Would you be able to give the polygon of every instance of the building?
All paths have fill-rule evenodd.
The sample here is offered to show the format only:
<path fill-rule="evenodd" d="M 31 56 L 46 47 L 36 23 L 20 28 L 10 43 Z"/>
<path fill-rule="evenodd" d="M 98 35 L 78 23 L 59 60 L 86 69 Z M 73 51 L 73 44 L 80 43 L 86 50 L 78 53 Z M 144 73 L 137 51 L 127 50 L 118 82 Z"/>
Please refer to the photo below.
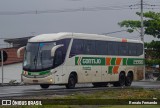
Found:
<path fill-rule="evenodd" d="M 28 37 L 18 38 L 10 39 L 6 39 L 3 41 L 7 43 L 11 46 L 8 48 L 1 48 L 0 50 L 3 50 L 5 55 L 3 55 L 7 58 L 5 62 L 4 61 L 4 65 L 17 63 L 22 62 L 23 58 L 23 56 L 24 52 L 22 50 L 21 57 L 19 58 L 17 58 L 17 52 L 18 48 L 23 47 L 21 46 L 26 46 L 28 39 L 29 39 L 34 36 L 30 36 Z"/>
<path fill-rule="evenodd" d="M 0 86 L 2 82 L 2 78 L 3 79 L 3 83 L 9 83 L 13 81 L 20 82 L 21 82 L 22 65 L 23 57 L 24 52 L 22 50 L 21 56 L 19 59 L 17 56 L 17 52 L 18 48 L 19 48 L 26 45 L 29 38 L 33 37 L 32 36 L 21 38 L 8 39 L 5 39 L 4 42 L 8 43 L 10 47 L 0 48 L 0 50 L 2 50 L 5 52 L 2 54 L 5 54 L 5 57 L 3 58 L 7 58 L 5 62 L 4 61 L 3 74 L 3 78 L 1 72 L 3 71 L 0 71 Z M 1 66 L 1 62 L 0 64 Z"/>

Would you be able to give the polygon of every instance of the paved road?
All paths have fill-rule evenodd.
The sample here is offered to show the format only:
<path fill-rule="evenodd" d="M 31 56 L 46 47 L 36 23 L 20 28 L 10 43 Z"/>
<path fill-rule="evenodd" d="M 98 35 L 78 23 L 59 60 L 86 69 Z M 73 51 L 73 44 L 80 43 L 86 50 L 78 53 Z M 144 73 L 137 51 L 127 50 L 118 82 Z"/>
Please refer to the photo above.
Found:
<path fill-rule="evenodd" d="M 6 86 L 0 87 L 0 98 L 15 97 L 30 96 L 35 95 L 33 96 L 39 95 L 37 96 L 42 95 L 52 95 L 56 94 L 60 95 L 63 94 L 63 95 L 71 93 L 79 92 L 83 92 L 96 91 L 108 89 L 118 89 L 122 87 L 112 87 L 112 85 L 109 85 L 109 87 L 105 87 L 93 88 L 92 84 L 77 84 L 76 88 L 74 89 L 66 89 L 65 86 L 60 86 L 54 85 L 49 87 L 51 88 L 47 89 L 41 89 L 39 85 L 22 86 Z M 160 89 L 160 82 L 156 82 L 150 81 L 152 82 L 148 82 L 144 81 L 146 82 L 140 81 L 142 82 L 133 82 L 131 87 L 135 88 L 139 88 L 154 89 Z M 125 86 L 124 88 L 126 88 Z"/>

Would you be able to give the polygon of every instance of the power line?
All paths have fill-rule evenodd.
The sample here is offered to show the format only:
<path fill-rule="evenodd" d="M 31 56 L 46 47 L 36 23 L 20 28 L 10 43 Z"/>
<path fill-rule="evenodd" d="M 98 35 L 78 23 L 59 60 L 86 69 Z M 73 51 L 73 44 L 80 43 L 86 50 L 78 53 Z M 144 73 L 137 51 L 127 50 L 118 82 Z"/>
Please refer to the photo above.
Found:
<path fill-rule="evenodd" d="M 72 9 L 73 8 L 68 9 L 54 10 L 37 10 L 23 11 L 0 11 L 0 15 L 16 15 L 31 14 L 37 14 L 52 13 L 59 13 L 70 12 L 74 12 L 89 11 L 94 11 L 109 10 L 121 10 L 130 9 L 129 6 L 130 5 L 122 5 L 120 6 L 108 6 L 94 7 L 85 8 L 87 7 L 76 8 Z"/>
<path fill-rule="evenodd" d="M 110 10 L 120 10 L 135 9 L 139 9 L 139 7 L 135 7 L 135 6 L 139 6 L 141 4 L 136 4 L 134 5 L 125 5 L 113 6 L 109 6 L 93 7 L 89 7 L 73 8 L 66 9 L 54 10 L 37 10 L 21 11 L 0 11 L 0 15 L 18 15 L 33 14 L 40 14 L 55 13 L 61 13 L 72 12 L 76 12 L 91 11 L 95 11 Z M 160 6 L 160 5 L 156 5 L 142 4 L 145 6 L 150 6 L 150 8 L 143 7 L 145 8 L 143 9 L 160 9 L 160 8 L 156 6 Z"/>
<path fill-rule="evenodd" d="M 116 31 L 105 33 L 102 34 L 105 35 L 117 33 L 127 31 L 129 30 L 118 30 L 120 31 Z"/>
<path fill-rule="evenodd" d="M 159 5 L 160 6 L 159 4 L 154 5 L 156 4 L 150 4 L 143 1 L 143 3 L 137 3 L 129 6 L 131 10 L 132 9 L 138 9 L 142 7 L 144 8 L 142 9 L 153 9 L 151 10 L 156 9 L 160 9 Z"/>

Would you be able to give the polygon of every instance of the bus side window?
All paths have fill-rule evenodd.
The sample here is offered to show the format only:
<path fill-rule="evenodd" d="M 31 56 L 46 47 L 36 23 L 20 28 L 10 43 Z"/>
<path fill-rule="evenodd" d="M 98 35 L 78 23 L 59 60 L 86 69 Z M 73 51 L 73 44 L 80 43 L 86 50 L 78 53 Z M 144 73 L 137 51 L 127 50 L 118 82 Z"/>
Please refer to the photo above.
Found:
<path fill-rule="evenodd" d="M 83 40 L 81 39 L 74 39 L 72 45 L 70 55 L 70 57 L 72 57 L 76 55 L 83 54 Z"/>
<path fill-rule="evenodd" d="M 96 50 L 95 45 L 95 41 L 91 40 L 84 40 L 84 47 L 83 54 L 95 55 L 96 53 L 95 54 Z"/>
<path fill-rule="evenodd" d="M 113 44 L 113 48 L 114 54 L 112 55 L 118 55 L 119 51 L 118 49 L 119 43 L 118 42 L 114 42 Z"/>
<path fill-rule="evenodd" d="M 143 53 L 143 44 L 139 43 L 137 45 L 137 56 L 144 54 Z"/>
<path fill-rule="evenodd" d="M 108 42 L 108 54 L 111 55 L 118 55 L 118 44 L 120 43 L 116 42 Z"/>
<path fill-rule="evenodd" d="M 128 43 L 128 48 L 129 46 L 128 51 L 128 55 L 131 56 L 136 56 L 137 55 L 137 51 L 136 48 L 137 50 L 136 44 L 132 43 Z"/>
<path fill-rule="evenodd" d="M 127 45 L 129 44 L 125 43 L 120 43 L 119 50 L 119 55 L 126 56 L 128 55 L 128 46 Z"/>
<path fill-rule="evenodd" d="M 108 53 L 108 43 L 104 41 L 96 41 L 96 54 L 99 55 L 107 55 Z"/>

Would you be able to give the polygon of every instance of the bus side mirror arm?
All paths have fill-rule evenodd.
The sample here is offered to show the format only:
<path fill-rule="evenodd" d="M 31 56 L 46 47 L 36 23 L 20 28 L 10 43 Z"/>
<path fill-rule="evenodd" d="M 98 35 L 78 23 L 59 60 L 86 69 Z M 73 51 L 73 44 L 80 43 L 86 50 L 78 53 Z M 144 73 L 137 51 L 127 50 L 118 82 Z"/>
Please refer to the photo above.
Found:
<path fill-rule="evenodd" d="M 65 45 L 61 44 L 60 45 L 54 46 L 51 50 L 51 57 L 54 57 L 55 55 L 55 51 L 59 48 Z"/>
<path fill-rule="evenodd" d="M 23 50 L 27 47 L 25 46 L 21 47 L 17 50 L 17 57 L 20 58 L 21 52 Z"/>

